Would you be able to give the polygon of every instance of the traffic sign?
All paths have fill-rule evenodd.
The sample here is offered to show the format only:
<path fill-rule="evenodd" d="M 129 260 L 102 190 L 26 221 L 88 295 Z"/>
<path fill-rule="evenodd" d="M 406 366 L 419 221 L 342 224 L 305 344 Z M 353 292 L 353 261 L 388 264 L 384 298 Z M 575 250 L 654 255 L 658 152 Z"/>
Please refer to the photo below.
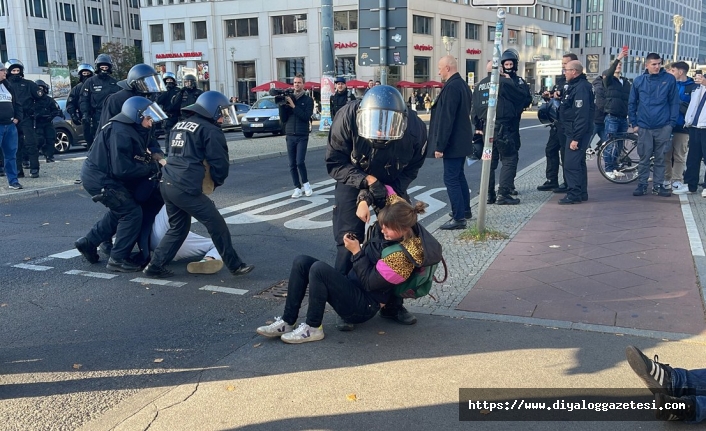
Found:
<path fill-rule="evenodd" d="M 536 5 L 536 0 L 472 0 L 471 5 L 474 7 L 530 7 Z"/>
<path fill-rule="evenodd" d="M 359 0 L 358 38 L 358 64 L 362 66 L 379 66 L 381 62 L 380 20 L 380 9 L 378 0 Z M 407 33 L 407 0 L 388 0 L 386 16 L 387 25 L 386 29 L 387 39 L 383 45 L 386 52 L 385 59 L 387 65 L 402 65 L 407 64 L 408 55 L 407 44 L 408 40 Z"/>

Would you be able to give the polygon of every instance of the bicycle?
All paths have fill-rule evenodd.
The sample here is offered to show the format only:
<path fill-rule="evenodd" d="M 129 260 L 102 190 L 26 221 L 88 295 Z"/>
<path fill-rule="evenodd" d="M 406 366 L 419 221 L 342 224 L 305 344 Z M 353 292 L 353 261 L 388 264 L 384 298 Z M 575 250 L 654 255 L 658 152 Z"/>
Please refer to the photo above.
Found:
<path fill-rule="evenodd" d="M 625 184 L 632 182 L 638 179 L 638 172 L 639 156 L 637 150 L 637 134 L 633 133 L 625 133 L 613 136 L 601 145 L 597 152 L 597 163 L 599 171 L 604 178 L 614 183 Z M 613 170 L 606 171 L 606 161 L 613 161 Z M 651 172 L 653 168 L 653 161 L 651 159 L 650 168 Z"/>

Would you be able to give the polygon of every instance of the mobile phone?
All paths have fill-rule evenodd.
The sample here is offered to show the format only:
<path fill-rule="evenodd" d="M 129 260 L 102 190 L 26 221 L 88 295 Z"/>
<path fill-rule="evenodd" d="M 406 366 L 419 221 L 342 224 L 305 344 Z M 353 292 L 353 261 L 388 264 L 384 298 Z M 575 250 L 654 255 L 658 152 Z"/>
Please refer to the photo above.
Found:
<path fill-rule="evenodd" d="M 355 234 L 351 232 L 350 232 L 346 234 L 347 237 L 352 240 L 357 240 L 357 238 Z"/>
<path fill-rule="evenodd" d="M 628 45 L 623 45 L 622 50 L 627 52 L 629 49 Z"/>
<path fill-rule="evenodd" d="M 703 71 L 701 70 L 697 70 L 693 73 L 696 75 L 703 75 Z"/>

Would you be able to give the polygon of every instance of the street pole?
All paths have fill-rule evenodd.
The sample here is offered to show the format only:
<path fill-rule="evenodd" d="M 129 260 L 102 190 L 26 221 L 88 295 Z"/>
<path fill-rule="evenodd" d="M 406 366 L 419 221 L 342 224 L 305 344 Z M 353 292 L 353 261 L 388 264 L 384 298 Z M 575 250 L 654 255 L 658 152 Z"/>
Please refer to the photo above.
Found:
<path fill-rule="evenodd" d="M 675 36 L 674 51 L 673 62 L 677 62 L 678 50 L 678 42 L 680 30 L 683 24 L 683 17 L 677 14 L 673 16 L 673 21 L 675 29 Z"/>
<path fill-rule="evenodd" d="M 333 91 L 333 82 L 335 71 L 333 45 L 334 47 L 333 18 L 333 0 L 321 0 L 321 60 L 322 64 L 321 75 L 321 97 L 320 104 L 321 114 L 319 131 L 328 131 L 331 123 L 330 106 L 329 101 Z"/>
<path fill-rule="evenodd" d="M 387 0 L 379 0 L 379 18 L 380 32 L 379 30 L 380 38 L 380 45 L 379 49 L 380 55 L 380 81 L 382 85 L 387 85 L 387 53 L 388 49 L 387 40 Z"/>
<path fill-rule="evenodd" d="M 497 98 L 499 78 L 499 61 L 501 56 L 505 17 L 505 8 L 499 7 L 497 11 L 497 18 L 493 54 L 492 72 L 491 76 L 489 94 L 486 124 L 484 138 L 484 144 L 482 156 L 482 168 L 478 210 L 477 228 L 479 232 L 485 232 L 485 222 L 490 168 L 492 157 Z"/>

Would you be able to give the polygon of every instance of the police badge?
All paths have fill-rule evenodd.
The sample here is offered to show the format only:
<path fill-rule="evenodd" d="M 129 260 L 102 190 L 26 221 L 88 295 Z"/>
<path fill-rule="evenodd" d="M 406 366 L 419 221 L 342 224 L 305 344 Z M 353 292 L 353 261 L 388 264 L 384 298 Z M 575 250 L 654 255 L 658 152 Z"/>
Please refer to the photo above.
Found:
<path fill-rule="evenodd" d="M 581 108 L 583 105 L 583 101 L 581 100 L 575 100 L 575 107 L 577 108 Z"/>

